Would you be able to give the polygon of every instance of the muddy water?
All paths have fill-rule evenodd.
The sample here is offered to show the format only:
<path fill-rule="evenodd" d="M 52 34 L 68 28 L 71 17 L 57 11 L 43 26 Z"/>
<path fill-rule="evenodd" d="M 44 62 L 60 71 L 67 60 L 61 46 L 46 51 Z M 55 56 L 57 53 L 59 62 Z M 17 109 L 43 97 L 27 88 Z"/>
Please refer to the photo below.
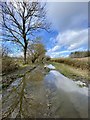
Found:
<path fill-rule="evenodd" d="M 88 117 L 88 93 L 87 95 L 88 89 L 86 88 L 81 88 L 76 85 L 73 81 L 66 78 L 57 71 L 56 70 L 52 70 L 46 75 L 45 76 L 45 71 L 41 68 L 37 68 L 31 72 L 26 74 L 21 78 L 16 79 L 6 90 L 3 90 L 3 96 L 2 100 L 3 102 L 2 107 L 3 119 L 4 117 L 17 118 L 51 118 L 84 118 Z"/>

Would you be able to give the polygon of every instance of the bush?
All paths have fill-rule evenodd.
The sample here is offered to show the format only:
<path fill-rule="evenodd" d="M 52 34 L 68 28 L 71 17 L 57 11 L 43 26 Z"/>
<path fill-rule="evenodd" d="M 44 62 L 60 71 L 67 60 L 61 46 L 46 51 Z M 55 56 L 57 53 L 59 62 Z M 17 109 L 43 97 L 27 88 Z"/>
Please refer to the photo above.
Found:
<path fill-rule="evenodd" d="M 18 69 L 19 66 L 18 65 L 13 58 L 9 57 L 3 57 L 2 60 L 2 73 L 4 74 L 5 72 L 5 74 L 10 72 L 16 69 Z"/>

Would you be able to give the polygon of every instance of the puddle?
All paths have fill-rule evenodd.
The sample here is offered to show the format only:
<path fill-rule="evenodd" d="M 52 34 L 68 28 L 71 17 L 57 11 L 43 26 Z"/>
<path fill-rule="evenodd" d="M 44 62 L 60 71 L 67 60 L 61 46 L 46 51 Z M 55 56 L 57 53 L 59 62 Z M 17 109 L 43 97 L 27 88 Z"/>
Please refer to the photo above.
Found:
<path fill-rule="evenodd" d="M 87 118 L 88 116 L 88 88 L 81 88 L 73 81 L 67 78 L 62 75 L 57 71 L 56 70 L 52 70 L 46 75 L 44 74 L 45 72 L 43 68 L 38 67 L 38 68 L 31 72 L 26 74 L 23 78 L 17 79 L 6 89 L 8 90 L 3 90 L 3 95 L 2 100 L 3 102 L 2 107 L 3 119 L 4 117 L 15 118 L 58 118 Z M 54 69 L 54 66 L 52 66 L 53 68 Z M 51 66 L 50 64 L 49 68 Z"/>
<path fill-rule="evenodd" d="M 82 117 L 82 118 L 86 117 L 87 119 L 88 115 L 88 88 L 86 87 L 82 87 L 84 88 L 79 87 L 75 82 L 67 78 L 61 74 L 57 71 L 55 70 L 51 70 L 48 75 L 47 75 L 45 79 L 47 82 L 47 84 L 53 84 L 56 88 L 58 92 L 58 96 L 60 96 L 60 98 L 63 102 L 64 104 L 61 110 L 60 111 L 62 115 L 62 116 L 66 117 L 70 117 L 70 116 L 78 118 L 76 117 Z M 68 105 L 69 109 L 67 107 Z M 63 110 L 63 114 L 62 112 Z"/>
<path fill-rule="evenodd" d="M 55 67 L 51 64 L 49 65 L 45 65 L 44 67 L 51 69 L 55 69 Z"/>
<path fill-rule="evenodd" d="M 51 82 L 55 82 L 53 83 L 58 87 L 56 88 L 61 89 L 66 92 L 75 92 L 86 95 L 87 97 L 88 95 L 88 88 L 86 87 L 82 87 L 84 88 L 79 87 L 75 81 L 71 80 L 58 72 L 59 71 L 53 70 L 52 69 L 46 77 L 46 78 L 50 80 L 49 78 L 53 78 L 51 80 Z"/>
<path fill-rule="evenodd" d="M 10 87 L 18 86 L 21 82 L 22 78 L 19 78 L 11 84 Z"/>

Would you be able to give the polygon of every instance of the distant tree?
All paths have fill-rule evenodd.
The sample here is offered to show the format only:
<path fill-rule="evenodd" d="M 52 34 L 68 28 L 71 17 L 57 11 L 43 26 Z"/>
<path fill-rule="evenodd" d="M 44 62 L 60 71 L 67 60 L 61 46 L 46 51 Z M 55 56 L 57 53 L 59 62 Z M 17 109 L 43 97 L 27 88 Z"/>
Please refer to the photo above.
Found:
<path fill-rule="evenodd" d="M 71 52 L 70 57 L 75 58 L 76 58 L 89 57 L 90 55 L 90 51 L 78 51 L 74 52 Z"/>
<path fill-rule="evenodd" d="M 38 63 L 39 61 L 43 61 L 43 60 L 45 57 L 45 53 L 46 51 L 43 44 L 39 43 L 35 43 L 30 45 L 29 44 L 28 51 L 28 57 L 31 58 L 32 63 L 34 63 L 37 59 Z"/>
<path fill-rule="evenodd" d="M 0 29 L 3 30 L 2 35 L 2 39 L 5 41 L 11 41 L 15 43 L 15 44 L 19 44 L 23 49 L 24 53 L 24 61 L 26 64 L 26 55 L 29 41 L 31 40 L 31 37 L 35 31 L 37 31 L 41 29 L 43 29 L 47 31 L 49 29 L 49 25 L 46 23 L 46 19 L 45 16 L 46 18 L 45 4 L 39 4 L 41 3 L 37 1 L 39 0 L 37 0 L 34 2 L 32 1 L 34 0 L 27 2 L 0 2 L 0 15 L 2 18 L 0 24 L 1 25 Z"/>
<path fill-rule="evenodd" d="M 2 57 L 7 57 L 11 51 L 6 45 L 2 44 L 2 51 L 1 49 L 2 53 Z"/>
<path fill-rule="evenodd" d="M 90 51 L 88 51 L 88 57 L 90 57 Z"/>

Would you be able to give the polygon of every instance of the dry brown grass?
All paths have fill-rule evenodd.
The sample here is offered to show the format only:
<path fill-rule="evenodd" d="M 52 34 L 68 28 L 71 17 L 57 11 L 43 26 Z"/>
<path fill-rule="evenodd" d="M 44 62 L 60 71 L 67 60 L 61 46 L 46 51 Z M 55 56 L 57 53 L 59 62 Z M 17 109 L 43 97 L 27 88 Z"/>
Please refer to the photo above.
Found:
<path fill-rule="evenodd" d="M 64 64 L 62 63 L 52 62 L 52 63 L 59 72 L 60 70 L 60 74 L 61 73 L 67 77 L 71 79 L 78 80 L 82 80 L 80 81 L 85 80 L 87 83 L 89 79 L 90 81 L 90 77 L 88 73 L 88 70 L 84 69 L 86 70 L 79 69 L 81 68 L 76 68 L 69 65 Z"/>
<path fill-rule="evenodd" d="M 81 68 L 82 70 L 87 69 L 88 71 L 89 67 L 89 58 L 85 57 L 87 58 L 57 58 L 51 59 L 52 62 L 56 62 L 66 64 L 76 68 Z"/>
<path fill-rule="evenodd" d="M 71 58 L 74 59 L 87 62 L 89 61 L 90 57 L 86 57 L 82 58 Z"/>

